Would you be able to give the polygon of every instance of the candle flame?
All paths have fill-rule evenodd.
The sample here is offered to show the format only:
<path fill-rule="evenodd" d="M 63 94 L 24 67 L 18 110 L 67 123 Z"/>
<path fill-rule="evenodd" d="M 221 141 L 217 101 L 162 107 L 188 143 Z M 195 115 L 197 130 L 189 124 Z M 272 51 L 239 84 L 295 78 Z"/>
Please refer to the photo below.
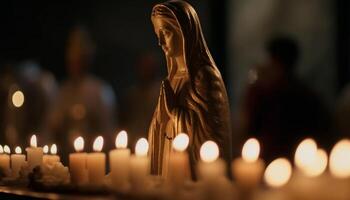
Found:
<path fill-rule="evenodd" d="M 348 139 L 344 139 L 340 141 L 333 147 L 333 148 L 330 155 L 330 161 L 329 163 L 330 171 L 335 177 L 342 178 L 346 178 L 350 177 L 350 140 Z"/>
<path fill-rule="evenodd" d="M 138 156 L 146 156 L 148 152 L 149 146 L 148 141 L 144 138 L 140 138 L 137 142 L 135 148 L 135 154 Z"/>
<path fill-rule="evenodd" d="M 0 153 L 3 154 L 4 152 L 3 147 L 4 146 L 0 145 Z"/>
<path fill-rule="evenodd" d="M 123 130 L 119 132 L 116 138 L 115 143 L 116 148 L 125 148 L 127 147 L 128 139 L 127 132 L 124 130 Z"/>
<path fill-rule="evenodd" d="M 36 135 L 32 135 L 30 142 L 30 146 L 33 147 L 37 147 L 37 139 Z"/>
<path fill-rule="evenodd" d="M 8 145 L 5 145 L 3 149 L 6 154 L 10 154 L 11 152 L 11 151 Z"/>
<path fill-rule="evenodd" d="M 75 151 L 76 151 L 78 152 L 83 150 L 84 148 L 84 140 L 80 135 L 79 137 L 75 139 L 74 144 Z"/>
<path fill-rule="evenodd" d="M 57 146 L 58 145 L 54 144 L 51 146 L 50 153 L 54 155 L 57 154 Z"/>
<path fill-rule="evenodd" d="M 17 154 L 21 154 L 22 152 L 22 151 L 21 147 L 17 146 L 15 149 L 15 153 Z"/>
<path fill-rule="evenodd" d="M 189 144 L 189 139 L 188 135 L 184 133 L 181 133 L 177 135 L 174 139 L 172 143 L 172 147 L 177 151 L 185 151 Z"/>
<path fill-rule="evenodd" d="M 291 176 L 292 172 L 292 167 L 289 161 L 285 158 L 278 158 L 270 163 L 266 169 L 264 175 L 265 182 L 270 186 L 273 187 L 280 187 L 286 184 L 289 180 Z"/>
<path fill-rule="evenodd" d="M 313 165 L 317 156 L 317 146 L 316 142 L 312 139 L 310 138 L 306 138 L 308 139 L 303 140 L 298 146 L 296 150 L 294 160 L 295 158 L 295 164 L 298 168 L 304 172 L 307 171 L 307 168 L 311 168 L 309 167 Z"/>
<path fill-rule="evenodd" d="M 311 165 L 304 169 L 305 176 L 306 175 L 310 177 L 315 177 L 321 175 L 326 169 L 328 161 L 328 157 L 326 151 L 322 149 L 318 149 L 316 155 L 315 159 L 312 160 L 314 160 Z"/>
<path fill-rule="evenodd" d="M 49 150 L 48 144 L 47 146 L 46 144 L 43 148 L 43 153 L 48 154 Z"/>
<path fill-rule="evenodd" d="M 22 91 L 18 90 L 14 92 L 12 96 L 12 102 L 14 106 L 19 108 L 20 107 L 23 105 L 24 101 L 24 95 Z"/>
<path fill-rule="evenodd" d="M 219 149 L 217 144 L 213 141 L 209 141 L 211 140 L 207 141 L 203 144 L 202 145 L 200 149 L 200 154 L 201 160 L 202 160 L 207 163 L 215 161 L 219 156 Z"/>
<path fill-rule="evenodd" d="M 93 150 L 96 151 L 100 152 L 102 150 L 104 141 L 102 136 L 98 136 L 95 140 L 93 144 Z"/>
<path fill-rule="evenodd" d="M 260 145 L 257 139 L 253 138 L 252 138 L 248 140 L 247 140 L 242 149 L 242 158 L 247 162 L 254 162 L 258 159 L 260 151 Z"/>

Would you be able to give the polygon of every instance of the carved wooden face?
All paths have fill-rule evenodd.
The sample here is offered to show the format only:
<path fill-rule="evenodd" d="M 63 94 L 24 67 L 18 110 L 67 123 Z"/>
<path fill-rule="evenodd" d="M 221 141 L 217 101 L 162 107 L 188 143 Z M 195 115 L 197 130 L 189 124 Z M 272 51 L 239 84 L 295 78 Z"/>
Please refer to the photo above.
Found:
<path fill-rule="evenodd" d="M 162 48 L 166 56 L 171 57 L 183 56 L 183 40 L 182 35 L 178 26 L 177 25 L 175 20 L 165 18 L 158 16 L 160 17 L 157 17 L 153 18 L 152 22 L 153 22 L 155 32 L 158 38 L 158 43 Z"/>

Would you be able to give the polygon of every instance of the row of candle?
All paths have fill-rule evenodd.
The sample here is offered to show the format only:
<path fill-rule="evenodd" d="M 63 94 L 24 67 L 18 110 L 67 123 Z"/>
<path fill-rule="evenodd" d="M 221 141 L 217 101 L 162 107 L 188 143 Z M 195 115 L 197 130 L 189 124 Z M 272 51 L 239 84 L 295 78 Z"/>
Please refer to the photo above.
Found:
<path fill-rule="evenodd" d="M 238 158 L 233 161 L 231 167 L 232 173 L 240 187 L 245 188 L 253 188 L 257 186 L 263 177 L 268 186 L 275 188 L 281 187 L 289 181 L 292 175 L 292 164 L 285 158 L 279 158 L 270 163 L 266 168 L 263 160 L 259 158 L 260 146 L 258 141 L 254 138 L 248 140 L 244 145 L 242 151 L 242 158 Z M 127 132 L 121 131 L 116 138 L 116 149 L 109 151 L 110 176 L 113 187 L 119 189 L 126 188 L 130 182 L 136 188 L 142 188 L 149 174 L 149 161 L 147 157 L 148 147 L 148 143 L 146 139 L 142 138 L 137 141 L 135 148 L 135 155 L 131 155 L 130 151 L 127 147 Z M 106 165 L 106 155 L 101 151 L 103 147 L 103 138 L 100 136 L 94 141 L 93 148 L 95 152 L 91 153 L 87 153 L 83 152 L 84 146 L 84 141 L 82 137 L 78 137 L 74 142 L 76 153 L 69 154 L 69 167 L 72 182 L 76 184 L 91 184 L 102 185 L 104 181 Z M 295 154 L 295 164 L 303 176 L 308 177 L 315 177 L 319 176 L 327 169 L 328 159 L 326 152 L 318 147 L 315 141 L 309 138 L 304 140 L 298 147 Z M 169 161 L 168 182 L 174 186 L 182 186 L 185 181 L 190 178 L 189 167 L 189 158 L 186 150 L 190 141 L 186 134 L 180 133 L 173 141 L 172 147 L 173 151 Z M 219 158 L 219 149 L 215 142 L 211 141 L 207 141 L 202 146 L 200 150 L 200 156 L 201 160 L 197 167 L 198 175 L 201 180 L 213 180 L 219 177 L 224 177 L 226 172 L 224 161 Z M 337 178 L 350 178 L 350 140 L 345 139 L 337 143 L 334 147 L 330 155 L 329 168 L 332 175 Z M 51 155 L 43 155 L 48 153 L 48 146 L 41 147 L 37 147 L 37 140 L 34 134 L 31 139 L 31 147 L 26 148 L 28 165 L 31 169 L 43 163 L 54 163 L 60 161 L 57 151 L 57 145 L 51 145 Z M 21 167 L 25 162 L 25 155 L 21 154 L 21 148 L 16 146 L 15 153 L 10 156 L 10 149 L 6 144 L 4 147 L 0 146 L 0 167 L 7 170 L 10 169 L 10 160 L 11 162 L 12 176 L 17 177 Z"/>

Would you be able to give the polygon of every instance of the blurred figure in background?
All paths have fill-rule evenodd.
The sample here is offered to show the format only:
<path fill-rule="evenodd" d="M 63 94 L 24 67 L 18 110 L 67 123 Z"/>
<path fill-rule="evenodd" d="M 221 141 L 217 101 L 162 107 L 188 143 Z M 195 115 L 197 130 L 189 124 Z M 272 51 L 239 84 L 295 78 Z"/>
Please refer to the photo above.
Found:
<path fill-rule="evenodd" d="M 239 121 L 237 127 L 241 135 L 257 137 L 262 145 L 262 156 L 268 161 L 270 161 L 278 156 L 288 156 L 292 158 L 297 144 L 305 137 L 309 136 L 314 138 L 322 144 L 325 140 L 324 135 L 328 132 L 329 117 L 326 110 L 318 96 L 301 82 L 295 75 L 295 68 L 300 54 L 298 45 L 294 40 L 287 37 L 275 38 L 268 42 L 267 47 L 267 56 L 265 61 L 250 71 L 249 78 L 250 82 L 240 109 L 240 114 L 236 117 Z"/>
<path fill-rule="evenodd" d="M 58 95 L 50 113 L 47 132 L 53 135 L 52 141 L 57 142 L 62 158 L 67 158 L 69 152 L 74 151 L 73 144 L 74 139 L 79 136 L 83 136 L 85 140 L 85 150 L 91 150 L 93 141 L 99 134 L 105 137 L 105 143 L 104 147 L 110 145 L 108 142 L 112 139 L 111 134 L 115 125 L 114 119 L 115 105 L 116 97 L 111 87 L 101 80 L 88 73 L 94 57 L 94 46 L 90 37 L 87 31 L 81 27 L 75 27 L 69 35 L 66 50 L 66 67 L 69 77 L 62 85 L 59 90 Z"/>
<path fill-rule="evenodd" d="M 120 123 L 123 128 L 128 131 L 129 135 L 129 141 L 130 147 L 134 147 L 137 141 L 141 137 L 148 138 L 148 130 L 149 126 L 158 97 L 160 80 L 159 79 L 160 76 L 157 73 L 161 70 L 157 63 L 155 55 L 148 53 L 146 53 L 141 55 L 136 64 L 135 68 L 138 82 L 134 86 L 129 89 L 123 102 L 125 102 L 124 105 L 133 105 L 131 106 L 127 106 L 120 109 Z"/>
<path fill-rule="evenodd" d="M 40 134 L 43 128 L 44 123 L 49 107 L 53 100 L 57 85 L 53 75 L 49 72 L 41 70 L 39 65 L 35 61 L 30 60 L 21 62 L 3 65 L 0 75 L 0 94 L 1 98 L 0 107 L 0 123 L 1 137 L 0 144 L 7 144 L 11 147 L 20 146 L 23 148 L 29 144 L 29 138 L 33 133 Z"/>

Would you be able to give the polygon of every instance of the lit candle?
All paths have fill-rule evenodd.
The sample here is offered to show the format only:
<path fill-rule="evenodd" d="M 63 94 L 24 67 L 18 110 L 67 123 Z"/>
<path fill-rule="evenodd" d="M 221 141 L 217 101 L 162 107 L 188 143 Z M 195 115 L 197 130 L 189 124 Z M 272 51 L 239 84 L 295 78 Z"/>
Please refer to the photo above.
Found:
<path fill-rule="evenodd" d="M 102 136 L 98 136 L 95 140 L 93 144 L 93 150 L 96 152 L 90 153 L 87 156 L 87 166 L 89 183 L 92 184 L 97 185 L 101 185 L 104 183 L 105 171 L 105 167 L 106 158 L 105 153 L 101 152 L 102 150 L 104 141 Z"/>
<path fill-rule="evenodd" d="M 234 177 L 236 178 L 237 182 L 241 187 L 249 189 L 256 187 L 260 182 L 261 180 L 265 165 L 263 160 L 259 159 L 260 147 L 258 140 L 254 138 L 250 138 L 252 139 L 247 140 L 242 149 L 242 158 L 235 159 L 232 163 L 232 172 Z"/>
<path fill-rule="evenodd" d="M 187 134 L 181 133 L 174 138 L 172 145 L 173 150 L 171 153 L 169 161 L 169 171 L 167 179 L 168 182 L 175 188 L 183 186 L 183 185 L 185 181 L 190 179 L 190 174 L 189 161 L 188 154 L 186 150 L 189 144 L 189 138 Z M 181 176 L 178 175 L 181 174 Z"/>
<path fill-rule="evenodd" d="M 128 139 L 126 131 L 123 131 L 119 132 L 116 138 L 115 143 L 116 149 L 110 151 L 109 154 L 110 165 L 111 175 L 111 179 L 114 189 L 123 190 L 127 188 L 128 187 L 129 171 L 130 149 L 127 148 L 127 145 Z"/>
<path fill-rule="evenodd" d="M 18 145 L 15 149 L 15 153 L 17 154 L 12 154 L 11 157 L 11 164 L 12 176 L 13 178 L 17 178 L 19 176 L 19 172 L 21 168 L 25 163 L 25 156 L 26 155 L 22 154 L 22 150 Z"/>
<path fill-rule="evenodd" d="M 137 190 L 141 190 L 145 188 L 146 184 L 147 178 L 149 175 L 150 171 L 149 160 L 147 156 L 149 145 L 146 139 L 142 138 L 137 141 L 135 148 L 135 155 L 132 155 L 130 159 L 130 181 L 133 188 L 133 189 Z"/>
<path fill-rule="evenodd" d="M 3 172 L 7 175 L 9 174 L 10 166 L 10 155 L 9 157 L 10 152 L 10 148 L 6 145 L 2 148 L 2 147 L 1 145 L 0 152 L 0 167 L 2 171 L 3 169 Z"/>
<path fill-rule="evenodd" d="M 87 154 L 84 152 L 82 152 L 84 148 L 84 139 L 81 137 L 77 137 L 74 142 L 74 146 L 76 153 L 71 153 L 69 156 L 69 167 L 71 179 L 71 182 L 78 185 L 86 184 L 88 181 L 88 175 L 86 167 Z"/>
<path fill-rule="evenodd" d="M 48 147 L 46 144 L 43 148 L 43 152 L 46 154 L 43 157 L 43 163 L 45 164 L 52 165 L 58 162 L 60 162 L 60 158 L 57 154 L 57 146 L 58 145 L 54 144 L 52 145 L 51 146 L 50 151 L 51 155 L 47 155 L 48 153 Z"/>
<path fill-rule="evenodd" d="M 287 184 L 291 177 L 292 173 L 292 167 L 290 162 L 285 158 L 278 158 L 271 162 L 267 167 L 264 174 L 264 179 L 266 183 L 271 188 L 267 189 L 261 190 L 260 191 L 255 193 L 253 198 L 251 199 L 256 200 L 292 200 L 289 196 L 288 188 L 284 186 Z"/>
<path fill-rule="evenodd" d="M 298 147 L 295 154 L 295 163 L 298 169 L 293 175 L 289 184 L 290 192 L 292 199 L 323 199 L 325 192 L 324 188 L 329 184 L 329 177 L 325 175 L 324 176 L 320 176 L 325 170 L 327 166 L 328 157 L 325 151 L 321 149 L 317 149 L 317 145 L 315 141 L 311 139 L 305 139 Z"/>
<path fill-rule="evenodd" d="M 26 148 L 27 154 L 27 158 L 28 164 L 30 169 L 32 169 L 37 166 L 39 166 L 42 164 L 43 156 L 43 150 L 41 147 L 37 147 L 37 139 L 36 135 L 34 135 L 31 137 L 30 144 L 31 147 Z"/>
<path fill-rule="evenodd" d="M 327 198 L 332 200 L 349 199 L 350 193 L 349 187 L 350 173 L 350 139 L 343 139 L 337 142 L 331 151 L 329 161 L 329 167 L 331 175 L 331 180 L 325 189 L 327 189 Z"/>
<path fill-rule="evenodd" d="M 216 143 L 212 141 L 207 141 L 201 146 L 200 150 L 200 154 L 201 160 L 198 164 L 198 175 L 201 180 L 210 180 L 219 178 L 225 176 L 226 168 L 225 164 L 223 160 L 219 158 L 219 149 Z"/>

